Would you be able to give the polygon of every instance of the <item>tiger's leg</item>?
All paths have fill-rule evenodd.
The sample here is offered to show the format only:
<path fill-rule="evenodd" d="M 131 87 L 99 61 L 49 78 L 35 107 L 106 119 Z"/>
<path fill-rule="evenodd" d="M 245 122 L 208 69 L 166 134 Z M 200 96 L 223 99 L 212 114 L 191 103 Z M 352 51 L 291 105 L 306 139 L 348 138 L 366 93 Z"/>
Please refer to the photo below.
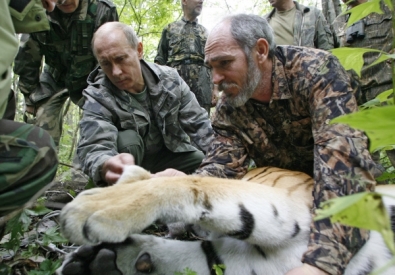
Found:
<path fill-rule="evenodd" d="M 92 189 L 83 192 L 63 209 L 61 216 L 61 224 L 64 235 L 71 241 L 81 244 L 96 244 L 100 242 L 121 242 L 134 233 L 140 233 L 147 227 L 158 220 L 163 223 L 182 222 L 189 224 L 197 224 L 210 231 L 252 243 L 269 247 L 276 247 L 294 241 L 298 241 L 301 234 L 303 240 L 308 233 L 311 218 L 307 203 L 296 198 L 290 199 L 288 190 L 269 187 L 255 183 L 206 177 L 184 176 L 186 177 L 153 178 L 128 184 L 122 184 L 109 187 Z"/>

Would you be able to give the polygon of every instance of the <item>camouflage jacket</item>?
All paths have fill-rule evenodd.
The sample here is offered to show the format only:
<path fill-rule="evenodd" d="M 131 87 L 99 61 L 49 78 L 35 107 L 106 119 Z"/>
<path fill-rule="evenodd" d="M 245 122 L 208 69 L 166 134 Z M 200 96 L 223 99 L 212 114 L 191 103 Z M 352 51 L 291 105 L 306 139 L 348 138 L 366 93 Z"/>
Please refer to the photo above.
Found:
<path fill-rule="evenodd" d="M 47 13 L 50 24 L 50 30 L 45 32 L 39 32 L 28 35 L 23 35 L 21 39 L 22 44 L 15 60 L 14 72 L 20 76 L 19 83 L 20 90 L 24 94 L 28 104 L 32 104 L 48 98 L 52 96 L 54 92 L 59 91 L 59 87 L 68 89 L 72 100 L 76 103 L 82 96 L 82 91 L 87 85 L 86 80 L 89 74 L 96 66 L 96 62 L 91 49 L 91 40 L 96 29 L 105 22 L 112 21 L 118 21 L 118 16 L 115 5 L 109 0 L 81 0 L 79 6 L 74 13 L 69 15 L 62 13 L 59 9 L 55 8 L 53 12 Z M 40 70 L 43 55 L 45 58 L 45 64 L 44 71 L 50 74 L 52 80 L 44 76 L 48 75 L 44 73 L 40 79 Z M 40 82 L 44 82 L 52 88 L 46 88 L 45 85 L 40 85 Z"/>
<path fill-rule="evenodd" d="M 381 8 L 384 12 L 383 14 L 371 13 L 362 20 L 364 33 L 364 38 L 359 38 L 353 39 L 353 42 L 347 43 L 347 30 L 352 28 L 351 25 L 348 29 L 346 26 L 348 15 L 339 16 L 334 23 L 334 28 L 341 47 L 366 48 L 379 50 L 390 53 L 394 47 L 393 45 L 394 33 L 392 26 L 392 19 L 393 15 L 389 8 L 385 5 L 383 1 L 380 1 Z M 391 64 L 387 62 L 382 62 L 376 65 L 366 68 L 380 57 L 380 53 L 375 52 L 364 54 L 364 66 L 361 72 L 360 83 L 361 81 L 362 96 L 361 103 L 363 103 L 374 98 L 380 93 L 390 89 L 392 89 L 392 75 Z M 395 5 L 395 1 L 392 0 L 393 5 Z"/>
<path fill-rule="evenodd" d="M 142 137 L 147 132 L 151 123 L 155 123 L 162 134 L 165 146 L 173 152 L 184 152 L 197 150 L 191 143 L 191 141 L 205 153 L 212 138 L 212 127 L 206 111 L 200 107 L 195 97 L 186 84 L 177 73 L 175 69 L 141 61 L 142 72 L 153 109 L 155 121 L 151 121 L 149 117 L 135 98 L 131 96 L 126 92 L 115 87 L 98 67 L 89 76 L 88 80 L 89 86 L 84 91 L 85 103 L 83 107 L 83 117 L 80 123 L 80 139 L 77 150 L 78 155 L 84 171 L 96 182 L 100 181 L 100 169 L 104 162 L 111 157 L 118 154 L 117 145 L 118 130 L 135 129 Z"/>
<path fill-rule="evenodd" d="M 293 45 L 297 46 L 301 46 L 317 48 L 325 50 L 331 50 L 334 46 L 333 38 L 332 33 L 326 20 L 321 11 L 313 7 L 304 6 L 295 1 L 296 10 L 293 35 L 294 33 L 294 41 Z M 270 22 L 271 18 L 275 13 L 277 9 L 274 9 L 269 13 L 263 16 Z"/>
<path fill-rule="evenodd" d="M 192 22 L 185 20 L 183 17 L 182 20 L 170 23 L 167 27 L 163 29 L 161 39 L 158 46 L 157 55 L 155 58 L 155 62 L 162 65 L 167 65 L 173 67 L 179 64 L 181 61 L 186 60 L 203 64 L 204 62 L 204 50 L 208 34 L 205 27 L 197 23 L 197 20 Z"/>
<path fill-rule="evenodd" d="M 273 60 L 272 83 L 273 92 L 270 103 L 262 104 L 250 99 L 244 106 L 237 108 L 228 105 L 224 97 L 219 101 L 213 119 L 214 138 L 200 167 L 195 173 L 202 175 L 232 178 L 241 178 L 246 172 L 251 159 L 258 167 L 273 166 L 305 172 L 314 177 L 315 182 L 314 197 L 314 204 L 317 208 L 321 202 L 334 197 L 346 195 L 372 188 L 375 183 L 372 173 L 377 171 L 367 148 L 367 137 L 361 132 L 342 124 L 329 124 L 330 120 L 340 115 L 355 112 L 358 108 L 348 76 L 338 60 L 328 52 L 310 48 L 290 46 L 278 46 Z M 369 234 L 360 230 L 330 224 L 328 220 L 321 220 L 312 224 L 309 246 L 303 261 L 326 271 L 331 274 L 343 274 L 344 269 L 353 255 L 364 243 Z"/>
<path fill-rule="evenodd" d="M 15 33 L 28 33 L 34 31 L 43 31 L 49 29 L 49 24 L 45 14 L 45 10 L 42 6 L 41 0 L 21 1 L 17 0 L 7 1 L 1 1 L 1 6 L 0 10 L 2 14 L 0 22 L 0 47 L 2 50 L 2 54 L 0 60 L 0 75 L 2 76 L 0 79 L 0 118 L 3 118 L 4 112 L 6 108 L 11 86 L 11 65 L 17 52 L 18 46 L 18 42 Z"/>

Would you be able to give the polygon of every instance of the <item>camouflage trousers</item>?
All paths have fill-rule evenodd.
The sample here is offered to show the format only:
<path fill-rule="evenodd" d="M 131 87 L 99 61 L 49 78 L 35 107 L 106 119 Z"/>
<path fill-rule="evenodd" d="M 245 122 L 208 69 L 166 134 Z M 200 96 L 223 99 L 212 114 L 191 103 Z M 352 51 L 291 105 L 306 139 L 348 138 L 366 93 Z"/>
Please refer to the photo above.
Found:
<path fill-rule="evenodd" d="M 27 124 L 1 119 L 0 122 L 0 217 L 7 214 L 22 207 L 32 199 L 35 199 L 49 184 L 55 176 L 58 165 L 58 161 L 54 142 L 50 135 L 40 128 Z"/>
<path fill-rule="evenodd" d="M 190 89 L 195 95 L 200 106 L 202 107 L 210 114 L 211 103 L 212 95 L 212 89 L 213 87 L 211 79 L 211 75 L 210 70 L 206 67 L 202 65 L 196 64 L 181 64 L 174 66 L 177 70 L 182 79 L 186 82 Z"/>
<path fill-rule="evenodd" d="M 63 89 L 55 94 L 51 97 L 37 109 L 37 113 L 35 117 L 29 115 L 25 113 L 25 122 L 32 124 L 41 128 L 47 131 L 53 139 L 58 148 L 60 140 L 62 134 L 63 122 L 63 108 L 66 101 L 69 97 L 69 93 L 67 89 Z"/>

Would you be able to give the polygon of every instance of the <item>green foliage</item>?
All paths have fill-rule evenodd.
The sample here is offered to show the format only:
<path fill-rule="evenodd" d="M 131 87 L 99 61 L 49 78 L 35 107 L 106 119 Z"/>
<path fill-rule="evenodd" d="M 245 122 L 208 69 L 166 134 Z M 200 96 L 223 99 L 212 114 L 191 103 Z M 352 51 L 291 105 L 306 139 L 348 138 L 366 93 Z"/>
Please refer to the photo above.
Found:
<path fill-rule="evenodd" d="M 391 228 L 391 223 L 387 212 L 383 204 L 382 195 L 378 193 L 366 192 L 360 193 L 329 200 L 321 204 L 321 209 L 316 210 L 317 215 L 314 220 L 329 218 L 332 223 L 336 223 L 337 222 L 349 226 L 378 231 L 382 236 L 388 248 L 389 248 L 393 255 L 395 254 L 394 234 Z M 377 275 L 384 271 L 389 267 L 395 265 L 395 256 L 389 262 L 371 274 L 372 275 Z"/>
<path fill-rule="evenodd" d="M 196 272 L 191 270 L 191 269 L 187 267 L 188 268 L 186 268 L 181 272 L 176 272 L 173 274 L 178 275 L 197 275 L 197 273 Z"/>
<path fill-rule="evenodd" d="M 3 263 L 0 263 L 0 275 L 6 275 L 11 274 L 11 268 L 7 265 Z"/>
<path fill-rule="evenodd" d="M 55 273 L 56 269 L 60 267 L 61 265 L 61 260 L 53 261 L 46 259 L 40 265 L 39 270 L 35 270 L 28 272 L 28 275 L 51 275 Z"/>
<path fill-rule="evenodd" d="M 67 243 L 68 241 L 67 239 L 63 237 L 63 235 L 59 232 L 60 228 L 58 227 L 51 227 L 53 228 L 49 228 L 45 233 L 44 231 L 43 242 L 44 245 L 48 245 L 51 243 Z"/>
<path fill-rule="evenodd" d="M 224 264 L 217 264 L 219 265 L 214 264 L 212 269 L 214 270 L 216 275 L 223 275 L 224 273 L 225 268 L 226 268 Z"/>
<path fill-rule="evenodd" d="M 334 223 L 338 222 L 344 225 L 372 230 L 379 231 L 382 235 L 386 244 L 393 254 L 395 255 L 394 235 L 392 231 L 389 217 L 382 200 L 382 195 L 377 193 L 367 192 L 364 192 L 355 194 L 326 201 L 320 205 L 322 209 L 317 209 L 315 220 L 318 220 L 326 218 L 330 218 L 331 222 Z"/>
<path fill-rule="evenodd" d="M 181 5 L 179 1 L 171 0 L 156 1 L 152 0 L 114 0 L 114 2 L 117 6 L 117 9 L 120 16 L 120 21 L 127 24 L 130 24 L 136 32 L 144 46 L 144 51 L 145 53 L 144 58 L 152 62 L 156 54 L 157 48 L 162 31 L 165 26 L 170 23 L 181 17 L 182 12 L 181 9 Z"/>
<path fill-rule="evenodd" d="M 364 64 L 363 55 L 369 52 L 377 52 L 382 53 L 378 59 L 373 63 L 369 66 L 377 65 L 376 64 L 384 61 L 390 58 L 388 54 L 379 50 L 363 48 L 355 48 L 344 47 L 340 48 L 332 49 L 331 52 L 338 58 L 340 62 L 346 70 L 352 69 L 361 77 L 361 71 Z"/>
<path fill-rule="evenodd" d="M 344 123 L 350 125 L 351 127 L 365 131 L 369 138 L 370 142 L 370 151 L 372 152 L 376 150 L 384 148 L 389 145 L 395 145 L 395 122 L 394 118 L 395 110 L 395 106 L 383 106 L 383 107 L 364 110 L 359 112 L 350 114 L 333 119 L 330 123 Z"/>
<path fill-rule="evenodd" d="M 362 19 L 368 15 L 373 12 L 375 12 L 379 14 L 383 14 L 383 13 L 380 7 L 380 0 L 373 0 L 360 4 L 353 8 L 348 10 L 341 14 L 350 14 L 350 16 L 347 23 L 347 27 L 352 25 L 354 23 Z M 392 4 L 390 0 L 385 0 L 386 3 L 390 3 L 390 7 L 392 7 Z"/>
<path fill-rule="evenodd" d="M 391 225 L 389 217 L 383 204 L 382 195 L 377 193 L 365 192 L 329 200 L 320 205 L 322 209 L 317 211 L 317 215 L 315 220 L 326 218 L 330 218 L 332 223 L 339 223 L 350 226 L 378 231 L 382 236 L 390 251 L 395 255 L 394 235 L 391 229 Z M 364 104 L 359 112 L 339 117 L 331 121 L 331 123 L 344 123 L 349 125 L 354 128 L 362 130 L 366 133 L 370 141 L 370 152 L 380 149 L 394 148 L 395 142 L 395 120 L 394 122 L 395 107 L 392 100 L 387 99 L 393 94 L 393 90 L 387 90 L 373 100 Z M 346 69 L 354 69 L 359 75 L 363 65 L 363 54 L 374 50 L 345 48 L 341 49 L 332 51 L 340 60 Z M 348 26 L 364 17 L 372 12 L 382 14 L 380 7 L 380 0 L 372 0 L 347 11 L 346 13 L 351 13 L 348 23 Z M 384 61 L 395 56 L 383 53 L 374 64 Z M 378 274 L 390 266 L 395 264 L 395 257 L 388 263 L 373 274 Z M 379 180 L 395 178 L 393 174 L 388 172 L 378 179 Z M 391 0 L 384 0 L 387 5 L 393 10 Z"/>
<path fill-rule="evenodd" d="M 8 222 L 6 226 L 6 233 L 10 233 L 10 237 L 9 241 L 2 244 L 1 247 L 2 247 L 8 250 L 16 251 L 19 249 L 24 232 L 27 231 L 27 230 L 31 223 L 31 219 L 28 215 L 25 209 L 11 219 Z"/>
<path fill-rule="evenodd" d="M 393 105 L 394 103 L 393 99 L 391 98 L 390 98 L 393 94 L 393 90 L 391 89 L 392 90 L 388 90 L 381 93 L 375 98 L 365 103 L 360 106 L 360 110 L 369 109 L 369 108 L 378 107 L 385 105 Z"/>

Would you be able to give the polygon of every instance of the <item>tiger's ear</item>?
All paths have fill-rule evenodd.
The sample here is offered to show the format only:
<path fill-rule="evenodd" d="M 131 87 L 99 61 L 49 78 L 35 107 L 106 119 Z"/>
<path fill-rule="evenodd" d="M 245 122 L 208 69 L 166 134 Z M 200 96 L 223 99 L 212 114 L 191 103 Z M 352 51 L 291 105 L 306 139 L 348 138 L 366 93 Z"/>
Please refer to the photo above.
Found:
<path fill-rule="evenodd" d="M 150 179 L 152 175 L 148 171 L 141 167 L 136 165 L 127 165 L 129 166 L 125 166 L 122 174 L 118 181 L 117 180 L 116 184 L 126 184 L 131 183 L 142 180 Z"/>

